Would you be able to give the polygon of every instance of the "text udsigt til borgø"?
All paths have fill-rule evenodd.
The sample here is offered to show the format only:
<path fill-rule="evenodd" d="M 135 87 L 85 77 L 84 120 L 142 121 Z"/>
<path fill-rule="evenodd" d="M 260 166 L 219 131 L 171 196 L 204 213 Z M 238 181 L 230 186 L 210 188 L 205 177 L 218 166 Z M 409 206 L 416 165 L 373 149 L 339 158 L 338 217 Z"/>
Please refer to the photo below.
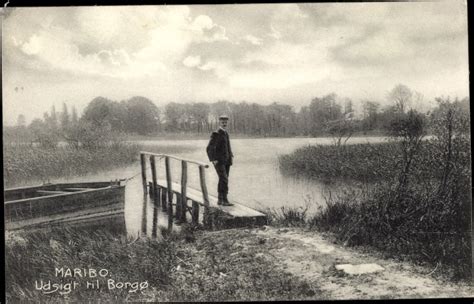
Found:
<path fill-rule="evenodd" d="M 68 294 L 75 290 L 81 289 L 85 289 L 101 291 L 106 290 L 121 290 L 133 293 L 147 289 L 149 285 L 147 281 L 119 281 L 109 277 L 109 271 L 106 269 L 82 268 L 71 268 L 63 267 L 59 268 L 55 267 L 54 270 L 55 280 L 45 279 L 35 280 L 35 289 L 42 291 L 43 294 L 49 294 L 58 293 L 62 295 Z M 58 281 L 59 277 L 63 280 Z"/>

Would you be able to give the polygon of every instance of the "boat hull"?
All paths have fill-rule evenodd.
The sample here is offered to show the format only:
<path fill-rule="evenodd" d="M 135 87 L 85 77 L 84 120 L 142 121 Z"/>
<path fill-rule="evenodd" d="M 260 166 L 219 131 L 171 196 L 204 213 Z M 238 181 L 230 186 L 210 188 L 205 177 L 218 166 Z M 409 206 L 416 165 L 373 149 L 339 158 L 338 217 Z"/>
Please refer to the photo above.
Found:
<path fill-rule="evenodd" d="M 109 215 L 114 218 L 118 217 L 123 218 L 125 199 L 125 185 L 120 185 L 120 183 L 109 183 L 78 183 L 45 185 L 41 186 L 10 189 L 6 190 L 4 194 L 6 200 L 4 205 L 5 215 L 5 225 L 7 229 L 19 229 L 29 227 L 36 227 L 90 222 L 96 219 L 105 219 Z"/>

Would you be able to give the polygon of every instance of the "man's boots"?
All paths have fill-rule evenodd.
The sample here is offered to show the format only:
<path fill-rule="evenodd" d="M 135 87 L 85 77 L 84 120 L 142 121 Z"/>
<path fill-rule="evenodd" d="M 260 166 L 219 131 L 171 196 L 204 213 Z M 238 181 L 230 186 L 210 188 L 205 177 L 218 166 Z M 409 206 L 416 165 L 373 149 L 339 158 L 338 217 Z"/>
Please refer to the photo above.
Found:
<path fill-rule="evenodd" d="M 226 206 L 232 206 L 235 205 L 229 202 L 227 197 L 227 193 L 225 193 L 222 198 L 223 200 L 223 205 Z"/>

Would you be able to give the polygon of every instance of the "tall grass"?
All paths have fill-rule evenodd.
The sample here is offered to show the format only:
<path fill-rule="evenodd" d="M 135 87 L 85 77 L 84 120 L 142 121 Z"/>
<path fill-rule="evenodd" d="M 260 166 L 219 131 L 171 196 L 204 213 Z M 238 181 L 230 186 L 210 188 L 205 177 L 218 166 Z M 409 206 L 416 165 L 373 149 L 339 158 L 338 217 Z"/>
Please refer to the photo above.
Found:
<path fill-rule="evenodd" d="M 150 292 L 152 288 L 164 290 L 168 287 L 171 267 L 176 264 L 175 247 L 173 242 L 158 242 L 152 239 L 142 239 L 135 241 L 122 237 L 118 237 L 110 232 L 100 230 L 84 232 L 84 230 L 70 228 L 24 234 L 19 237 L 7 238 L 5 255 L 6 269 L 6 298 L 8 303 L 31 302 L 63 303 L 67 297 L 74 302 L 89 302 L 92 298 L 96 302 L 121 302 L 120 299 L 137 300 L 143 299 L 144 295 L 140 292 L 130 293 L 123 289 L 108 289 L 106 280 L 112 279 L 116 282 L 148 282 L 149 286 L 145 291 Z M 56 276 L 55 267 L 90 269 L 105 269 L 109 272 L 106 278 L 74 277 L 76 278 Z M 73 281 L 79 282 L 80 286 L 63 296 L 58 292 L 47 294 L 35 288 L 35 283 L 40 281 L 64 284 Z M 96 278 L 100 280 L 100 290 L 87 288 L 87 281 L 95 282 Z"/>
<path fill-rule="evenodd" d="M 467 197 L 450 200 L 437 196 L 435 191 L 420 188 L 416 189 L 412 188 L 400 196 L 395 187 L 387 182 L 379 183 L 379 188 L 371 193 L 365 193 L 359 197 L 346 194 L 334 197 L 327 201 L 327 205 L 307 221 L 308 226 L 321 231 L 332 232 L 340 242 L 350 246 L 369 245 L 382 251 L 393 257 L 404 257 L 433 266 L 443 266 L 438 269 L 452 279 L 469 279 L 471 274 L 471 256 L 470 215 L 466 203 Z"/>
<path fill-rule="evenodd" d="M 300 227 L 305 225 L 309 217 L 308 214 L 308 207 L 305 208 L 301 207 L 282 207 L 278 209 L 270 208 L 265 209 L 267 210 L 261 210 L 268 216 L 269 222 L 267 223 L 274 226 L 295 227 Z"/>
<path fill-rule="evenodd" d="M 5 185 L 8 186 L 23 184 L 29 182 L 44 182 L 54 178 L 81 175 L 93 172 L 110 169 L 119 166 L 130 164 L 138 160 L 140 147 L 134 144 L 120 144 L 122 145 L 105 146 L 93 150 L 87 149 L 78 149 L 65 146 L 54 148 L 47 148 L 25 145 L 5 145 L 3 149 L 4 157 L 3 161 Z"/>
<path fill-rule="evenodd" d="M 5 185 L 8 187 L 33 183 L 46 182 L 51 179 L 64 177 L 79 176 L 134 164 L 138 163 L 140 150 L 145 150 L 158 153 L 167 153 L 171 154 L 190 150 L 193 147 L 181 146 L 177 145 L 173 146 L 148 146 L 144 147 L 140 145 L 132 143 L 115 143 L 117 144 L 100 146 L 95 149 L 75 148 L 68 146 L 60 146 L 53 148 L 48 148 L 23 144 L 8 144 L 4 145 L 3 150 L 4 155 L 3 162 Z"/>
<path fill-rule="evenodd" d="M 366 181 L 370 182 L 382 179 L 387 180 L 392 179 L 399 171 L 401 149 L 398 142 L 388 141 L 383 143 L 369 144 L 358 144 L 337 146 L 333 145 L 329 146 L 325 145 L 308 146 L 297 149 L 292 154 L 282 155 L 279 158 L 279 166 L 283 174 L 292 175 L 299 175 L 306 178 L 330 180 L 335 179 L 350 179 L 358 181 Z M 439 167 L 429 167 L 427 164 L 433 160 L 435 151 L 431 142 L 427 141 L 421 148 L 420 152 L 416 157 L 415 165 L 420 178 L 431 178 L 440 176 L 441 172 Z"/>

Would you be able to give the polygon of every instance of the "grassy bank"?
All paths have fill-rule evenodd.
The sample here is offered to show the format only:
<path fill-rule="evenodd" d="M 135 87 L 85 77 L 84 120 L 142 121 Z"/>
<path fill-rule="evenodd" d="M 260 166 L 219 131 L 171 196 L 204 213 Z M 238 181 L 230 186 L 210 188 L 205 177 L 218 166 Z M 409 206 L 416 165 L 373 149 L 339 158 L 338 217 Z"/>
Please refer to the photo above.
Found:
<path fill-rule="evenodd" d="M 307 226 L 319 231 L 331 232 L 341 243 L 353 246 L 369 246 L 395 257 L 402 257 L 430 265 L 454 279 L 471 278 L 471 249 L 470 220 L 472 199 L 471 192 L 470 138 L 460 136 L 447 142 L 439 138 L 423 142 L 417 147 L 391 142 L 386 143 L 338 146 L 310 146 L 299 149 L 291 154 L 280 157 L 280 167 L 284 173 L 312 178 L 329 180 L 343 178 L 367 183 L 358 189 L 353 189 L 327 198 L 325 202 L 316 202 L 323 207 L 314 215 L 307 215 L 304 209 L 294 210 L 289 209 L 273 211 L 274 222 L 291 226 L 300 225 Z"/>
<path fill-rule="evenodd" d="M 453 199 L 437 195 L 434 189 L 423 188 L 411 189 L 401 194 L 391 185 L 387 183 L 381 183 L 379 189 L 357 195 L 346 193 L 328 200 L 325 208 L 315 215 L 307 220 L 308 226 L 318 230 L 333 233 L 338 241 L 349 246 L 370 246 L 384 252 L 390 257 L 407 258 L 418 263 L 425 264 L 437 269 L 438 273 L 455 280 L 471 278 L 471 249 L 469 193 L 463 195 Z"/>
<path fill-rule="evenodd" d="M 199 237 L 192 237 L 174 234 L 166 236 L 162 243 L 152 239 L 134 240 L 116 236 L 108 232 L 95 230 L 85 234 L 82 230 L 62 229 L 53 232 L 29 234 L 18 237 L 7 236 L 6 249 L 6 292 L 8 302 L 34 302 L 61 303 L 65 301 L 84 303 L 94 298 L 94 302 L 115 303 L 129 301 L 230 301 L 320 298 L 318 291 L 303 281 L 281 271 L 277 271 L 269 261 L 260 257 L 257 251 L 248 252 L 243 249 L 248 242 L 259 244 L 255 237 L 251 239 L 244 235 L 238 240 L 231 239 L 201 232 L 195 232 Z M 89 269 L 95 269 L 98 273 L 102 269 L 107 269 L 107 275 L 103 277 L 72 277 L 57 275 L 56 268 L 70 268 L 79 268 L 89 273 Z M 67 284 L 75 281 L 79 284 L 69 292 L 65 289 L 61 295 L 59 291 L 48 294 L 35 288 L 35 281 Z M 138 282 L 137 292 L 130 292 L 133 288 L 110 288 L 107 279 L 116 282 Z M 94 282 L 99 279 L 99 289 L 87 288 L 87 281 Z M 261 250 L 265 251 L 265 246 L 261 245 Z"/>
<path fill-rule="evenodd" d="M 456 200 L 450 201 L 436 195 L 436 192 L 425 189 L 411 190 L 400 197 L 395 188 L 386 182 L 378 184 L 378 188 L 369 192 L 365 190 L 347 190 L 338 195 L 327 198 L 325 202 L 316 202 L 321 206 L 316 214 L 310 214 L 303 208 L 287 208 L 269 211 L 272 225 L 284 227 L 303 227 L 317 231 L 330 233 L 338 243 L 350 246 L 361 246 L 375 249 L 388 257 L 410 260 L 418 264 L 427 266 L 437 270 L 437 275 L 453 280 L 471 280 L 471 260 L 470 207 L 466 202 L 470 200 L 468 193 Z"/>
<path fill-rule="evenodd" d="M 399 172 L 402 152 L 399 143 L 387 141 L 388 142 L 369 144 L 355 144 L 338 146 L 334 145 L 324 145 L 308 146 L 297 149 L 291 154 L 283 155 L 279 157 L 279 165 L 282 173 L 294 176 L 301 176 L 306 178 L 330 180 L 333 179 L 347 179 L 359 181 L 368 181 L 389 180 L 393 179 Z M 417 178 L 429 179 L 441 176 L 441 167 L 430 166 L 430 164 L 436 156 L 436 150 L 432 142 L 426 141 L 420 148 L 419 152 L 415 157 L 413 161 L 413 169 L 417 171 Z M 466 163 L 469 161 L 466 157 L 462 162 Z"/>
<path fill-rule="evenodd" d="M 144 150 L 151 152 L 172 154 L 179 152 L 184 152 L 192 148 L 177 145 L 175 146 L 149 146 L 143 147 L 139 145 L 131 143 L 121 143 L 119 144 L 103 146 L 94 149 L 74 148 L 67 146 L 61 146 L 54 148 L 47 148 L 23 144 L 17 145 L 6 144 L 3 148 L 3 163 L 5 183 L 7 187 L 36 183 L 46 182 L 51 179 L 74 176 L 79 176 L 134 164 L 139 162 L 139 151 Z"/>

